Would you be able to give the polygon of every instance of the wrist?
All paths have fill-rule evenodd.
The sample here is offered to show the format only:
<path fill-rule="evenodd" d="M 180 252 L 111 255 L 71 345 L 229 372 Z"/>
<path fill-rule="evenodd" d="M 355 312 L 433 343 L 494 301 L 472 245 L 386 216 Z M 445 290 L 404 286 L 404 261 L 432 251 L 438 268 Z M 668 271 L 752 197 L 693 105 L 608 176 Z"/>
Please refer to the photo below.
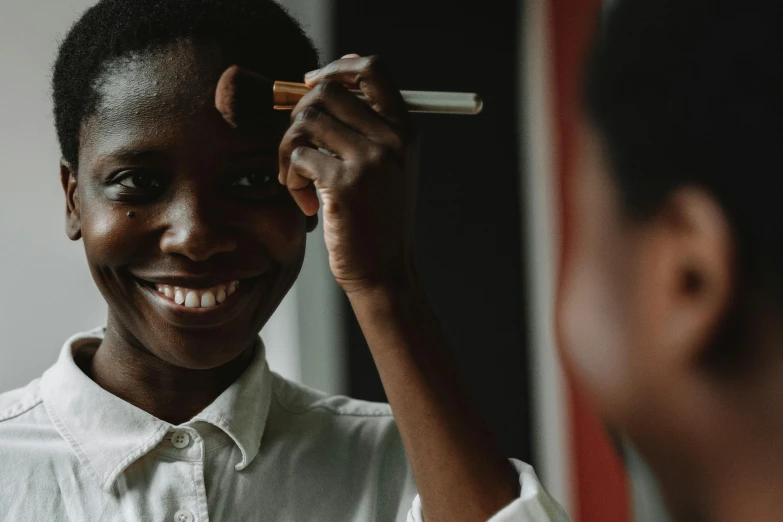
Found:
<path fill-rule="evenodd" d="M 345 291 L 351 305 L 360 322 L 364 319 L 374 322 L 378 320 L 383 321 L 384 317 L 388 319 L 402 315 L 409 317 L 417 315 L 426 302 L 425 294 L 417 278 L 413 272 L 409 277 L 391 280 L 379 281 L 354 286 L 351 290 Z"/>
<path fill-rule="evenodd" d="M 387 272 L 383 278 L 372 278 L 348 281 L 337 281 L 351 302 L 357 299 L 392 297 L 401 297 L 415 294 L 419 287 L 419 281 L 417 272 L 413 263 L 407 263 L 398 269 Z"/>

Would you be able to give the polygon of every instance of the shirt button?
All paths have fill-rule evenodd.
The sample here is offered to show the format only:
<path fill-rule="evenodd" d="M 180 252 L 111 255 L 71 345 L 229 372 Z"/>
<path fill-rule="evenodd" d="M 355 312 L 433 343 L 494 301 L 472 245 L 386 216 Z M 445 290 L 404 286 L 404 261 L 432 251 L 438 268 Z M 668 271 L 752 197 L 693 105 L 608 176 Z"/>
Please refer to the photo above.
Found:
<path fill-rule="evenodd" d="M 190 436 L 187 432 L 183 431 L 177 431 L 172 434 L 171 442 L 174 447 L 179 449 L 184 448 L 189 444 L 190 440 Z M 193 519 L 187 519 L 189 521 Z"/>
<path fill-rule="evenodd" d="M 194 522 L 194 516 L 190 511 L 185 509 L 181 509 L 175 513 L 174 520 L 176 522 Z"/>

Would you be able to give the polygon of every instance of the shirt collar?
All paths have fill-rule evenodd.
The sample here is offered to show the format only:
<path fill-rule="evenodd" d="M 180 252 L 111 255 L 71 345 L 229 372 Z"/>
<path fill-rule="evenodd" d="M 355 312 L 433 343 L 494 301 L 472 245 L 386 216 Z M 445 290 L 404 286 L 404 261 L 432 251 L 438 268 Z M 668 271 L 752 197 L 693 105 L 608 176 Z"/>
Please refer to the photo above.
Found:
<path fill-rule="evenodd" d="M 160 443 L 172 425 L 153 416 L 103 389 L 82 372 L 74 360 L 74 353 L 83 347 L 100 343 L 103 337 L 103 328 L 72 336 L 64 345 L 57 362 L 42 376 L 41 385 L 43 402 L 57 430 L 70 445 L 81 462 L 93 472 L 104 490 L 110 490 L 118 477 L 128 466 Z M 247 467 L 257 455 L 269 412 L 272 390 L 271 384 L 272 378 L 266 362 L 264 344 L 259 340 L 255 357 L 243 374 L 204 410 L 182 426 L 188 426 L 200 421 L 214 425 L 226 433 L 239 448 L 243 459 L 235 465 L 238 471 Z"/>

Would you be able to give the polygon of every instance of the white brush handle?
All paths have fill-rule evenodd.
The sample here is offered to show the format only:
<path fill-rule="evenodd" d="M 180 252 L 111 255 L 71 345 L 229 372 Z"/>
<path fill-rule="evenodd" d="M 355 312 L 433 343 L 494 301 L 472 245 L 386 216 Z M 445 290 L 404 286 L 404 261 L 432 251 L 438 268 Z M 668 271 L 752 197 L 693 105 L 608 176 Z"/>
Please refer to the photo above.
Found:
<path fill-rule="evenodd" d="M 426 91 L 414 91 L 402 90 L 401 94 L 408 107 L 410 112 L 453 114 L 474 115 L 479 114 L 482 110 L 483 106 L 483 102 L 481 98 L 477 93 L 440 92 Z"/>
<path fill-rule="evenodd" d="M 400 92 L 409 112 L 464 115 L 475 115 L 481 113 L 483 106 L 483 102 L 480 96 L 475 93 L 443 92 L 431 91 L 418 91 L 404 90 Z M 353 91 L 361 99 L 366 101 L 364 94 L 360 91 Z"/>

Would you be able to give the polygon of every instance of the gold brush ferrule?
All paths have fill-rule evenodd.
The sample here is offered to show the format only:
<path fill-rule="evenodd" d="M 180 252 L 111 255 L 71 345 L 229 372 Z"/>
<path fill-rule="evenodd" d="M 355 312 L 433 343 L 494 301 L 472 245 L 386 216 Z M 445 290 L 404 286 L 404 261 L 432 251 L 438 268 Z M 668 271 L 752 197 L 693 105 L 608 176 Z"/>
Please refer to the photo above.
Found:
<path fill-rule="evenodd" d="M 273 108 L 276 110 L 293 110 L 302 97 L 311 90 L 306 84 L 302 83 L 279 81 L 275 81 L 273 85 Z"/>

